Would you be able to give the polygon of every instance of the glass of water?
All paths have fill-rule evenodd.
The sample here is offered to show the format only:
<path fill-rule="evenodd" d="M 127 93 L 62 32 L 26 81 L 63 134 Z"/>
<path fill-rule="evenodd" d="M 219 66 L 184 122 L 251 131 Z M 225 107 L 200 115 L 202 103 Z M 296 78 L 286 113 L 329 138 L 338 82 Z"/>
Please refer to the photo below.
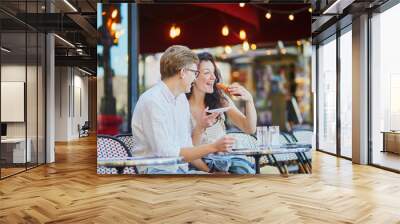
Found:
<path fill-rule="evenodd" d="M 268 127 L 266 126 L 259 126 L 261 127 L 257 127 L 257 143 L 259 147 L 264 148 L 262 147 L 267 147 L 269 144 L 269 138 Z"/>
<path fill-rule="evenodd" d="M 280 145 L 280 133 L 279 126 L 270 126 L 269 129 L 269 141 L 270 145 Z"/>

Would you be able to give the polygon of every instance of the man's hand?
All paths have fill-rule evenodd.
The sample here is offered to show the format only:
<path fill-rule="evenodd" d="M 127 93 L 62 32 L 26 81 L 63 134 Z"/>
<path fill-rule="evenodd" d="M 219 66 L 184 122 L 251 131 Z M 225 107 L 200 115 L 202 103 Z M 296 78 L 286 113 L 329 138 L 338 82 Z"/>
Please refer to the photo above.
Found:
<path fill-rule="evenodd" d="M 219 139 L 215 142 L 214 141 L 213 145 L 215 149 L 215 152 L 230 152 L 234 143 L 235 143 L 235 138 L 225 135 L 225 136 Z"/>

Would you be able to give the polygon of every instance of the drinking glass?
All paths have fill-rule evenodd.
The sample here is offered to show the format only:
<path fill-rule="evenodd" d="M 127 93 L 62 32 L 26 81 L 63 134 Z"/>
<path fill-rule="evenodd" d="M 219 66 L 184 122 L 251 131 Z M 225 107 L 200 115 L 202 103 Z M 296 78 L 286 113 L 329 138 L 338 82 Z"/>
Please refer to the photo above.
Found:
<path fill-rule="evenodd" d="M 266 126 L 260 126 L 262 127 L 257 127 L 257 142 L 259 147 L 265 147 L 269 145 L 268 127 Z"/>
<path fill-rule="evenodd" d="M 270 126 L 269 129 L 269 141 L 270 145 L 280 145 L 280 135 L 279 126 Z"/>

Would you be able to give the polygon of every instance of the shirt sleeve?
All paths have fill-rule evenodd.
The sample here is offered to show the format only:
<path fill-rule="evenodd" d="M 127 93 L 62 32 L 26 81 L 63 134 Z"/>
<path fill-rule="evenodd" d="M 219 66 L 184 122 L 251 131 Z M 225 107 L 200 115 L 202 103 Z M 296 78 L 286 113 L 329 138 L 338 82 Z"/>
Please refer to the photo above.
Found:
<path fill-rule="evenodd" d="M 192 119 L 189 119 L 188 124 L 188 128 L 186 140 L 185 146 L 188 147 L 193 147 L 192 135 L 193 129 L 195 127 L 191 127 L 193 126 L 191 120 Z"/>
<path fill-rule="evenodd" d="M 185 95 L 184 95 L 183 99 L 184 103 L 184 107 L 185 111 L 188 111 L 185 114 L 188 116 L 184 118 L 188 121 L 186 122 L 187 126 L 187 129 L 185 135 L 185 143 L 184 141 L 185 147 L 193 147 L 192 137 L 192 133 L 194 129 L 194 124 L 192 118 L 190 109 L 190 105 Z"/>
<path fill-rule="evenodd" d="M 168 111 L 156 102 L 150 101 L 145 104 L 144 107 L 142 119 L 143 123 L 143 133 L 146 140 L 152 151 L 158 156 L 179 156 L 180 152 L 180 146 L 174 142 L 172 137 L 170 136 L 169 131 L 167 120 L 172 118 L 168 116 Z"/>

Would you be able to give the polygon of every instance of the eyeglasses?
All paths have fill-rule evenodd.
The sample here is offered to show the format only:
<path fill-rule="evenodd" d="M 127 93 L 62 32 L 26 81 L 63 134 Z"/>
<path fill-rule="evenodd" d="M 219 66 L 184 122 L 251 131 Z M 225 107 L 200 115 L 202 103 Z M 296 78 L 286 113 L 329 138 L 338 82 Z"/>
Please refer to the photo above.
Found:
<path fill-rule="evenodd" d="M 185 68 L 187 70 L 195 73 L 195 78 L 197 79 L 200 73 L 198 70 L 196 70 Z"/>

